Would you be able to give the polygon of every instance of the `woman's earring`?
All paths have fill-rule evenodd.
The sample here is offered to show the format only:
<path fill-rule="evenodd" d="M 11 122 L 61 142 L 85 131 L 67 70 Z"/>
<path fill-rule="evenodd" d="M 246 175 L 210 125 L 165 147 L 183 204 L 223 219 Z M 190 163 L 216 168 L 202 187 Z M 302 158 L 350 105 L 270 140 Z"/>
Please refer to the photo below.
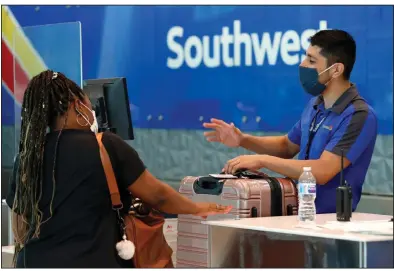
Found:
<path fill-rule="evenodd" d="M 84 117 L 84 113 L 83 115 L 78 109 L 75 110 L 78 112 L 76 120 L 79 125 L 83 127 L 85 127 L 89 125 L 89 121 L 85 115 Z M 84 125 L 80 123 L 80 118 L 82 118 L 85 122 L 85 124 Z"/>

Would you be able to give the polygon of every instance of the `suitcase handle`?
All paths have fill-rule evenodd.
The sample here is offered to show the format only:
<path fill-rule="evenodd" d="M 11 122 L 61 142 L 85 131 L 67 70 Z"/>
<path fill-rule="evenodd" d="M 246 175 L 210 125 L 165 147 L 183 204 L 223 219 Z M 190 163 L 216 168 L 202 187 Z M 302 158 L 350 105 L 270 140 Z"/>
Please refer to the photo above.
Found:
<path fill-rule="evenodd" d="M 198 194 L 202 194 L 219 195 L 222 193 L 224 182 L 223 180 L 219 180 L 215 178 L 211 177 L 201 177 L 195 182 L 194 183 L 193 188 L 195 193 Z"/>
<path fill-rule="evenodd" d="M 252 179 L 256 179 L 269 178 L 269 176 L 263 172 L 259 171 L 250 170 L 246 169 L 239 169 L 238 171 L 234 173 L 234 176 L 236 176 L 239 178 L 246 177 L 244 178 Z"/>

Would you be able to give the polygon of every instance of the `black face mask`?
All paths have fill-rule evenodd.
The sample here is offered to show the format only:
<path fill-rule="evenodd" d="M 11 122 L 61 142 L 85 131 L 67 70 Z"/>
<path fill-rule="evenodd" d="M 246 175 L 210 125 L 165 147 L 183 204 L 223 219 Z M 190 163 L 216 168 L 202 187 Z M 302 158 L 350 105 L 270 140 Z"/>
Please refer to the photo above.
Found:
<path fill-rule="evenodd" d="M 319 76 L 333 67 L 333 65 L 332 65 L 326 69 L 320 73 L 319 74 L 315 68 L 310 68 L 299 66 L 299 76 L 301 84 L 306 92 L 311 95 L 316 96 L 320 95 L 326 88 L 326 84 L 323 84 L 318 81 Z"/>

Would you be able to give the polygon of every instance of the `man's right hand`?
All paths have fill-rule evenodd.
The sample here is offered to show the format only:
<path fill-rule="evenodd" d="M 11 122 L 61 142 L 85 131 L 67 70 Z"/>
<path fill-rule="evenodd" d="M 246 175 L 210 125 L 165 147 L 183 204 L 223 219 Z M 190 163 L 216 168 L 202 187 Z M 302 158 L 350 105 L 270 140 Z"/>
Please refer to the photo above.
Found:
<path fill-rule="evenodd" d="M 221 120 L 216 119 L 212 118 L 210 123 L 205 123 L 202 125 L 206 128 L 214 130 L 212 131 L 204 132 L 204 135 L 209 142 L 219 142 L 229 147 L 239 147 L 241 143 L 241 140 L 243 136 L 242 132 L 237 128 L 235 127 L 233 123 L 229 124 Z"/>

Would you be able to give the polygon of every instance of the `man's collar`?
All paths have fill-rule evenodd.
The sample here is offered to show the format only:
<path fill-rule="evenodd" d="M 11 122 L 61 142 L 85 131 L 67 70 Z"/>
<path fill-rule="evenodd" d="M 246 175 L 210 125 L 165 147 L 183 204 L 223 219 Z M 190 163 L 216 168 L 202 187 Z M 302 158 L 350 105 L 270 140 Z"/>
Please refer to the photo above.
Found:
<path fill-rule="evenodd" d="M 359 97 L 359 94 L 355 85 L 353 83 L 350 88 L 345 91 L 337 100 L 332 107 L 333 108 L 327 109 L 339 114 L 341 114 L 352 101 Z M 315 110 L 319 107 L 318 106 L 324 102 L 323 96 L 321 94 L 316 100 L 313 106 Z"/>

